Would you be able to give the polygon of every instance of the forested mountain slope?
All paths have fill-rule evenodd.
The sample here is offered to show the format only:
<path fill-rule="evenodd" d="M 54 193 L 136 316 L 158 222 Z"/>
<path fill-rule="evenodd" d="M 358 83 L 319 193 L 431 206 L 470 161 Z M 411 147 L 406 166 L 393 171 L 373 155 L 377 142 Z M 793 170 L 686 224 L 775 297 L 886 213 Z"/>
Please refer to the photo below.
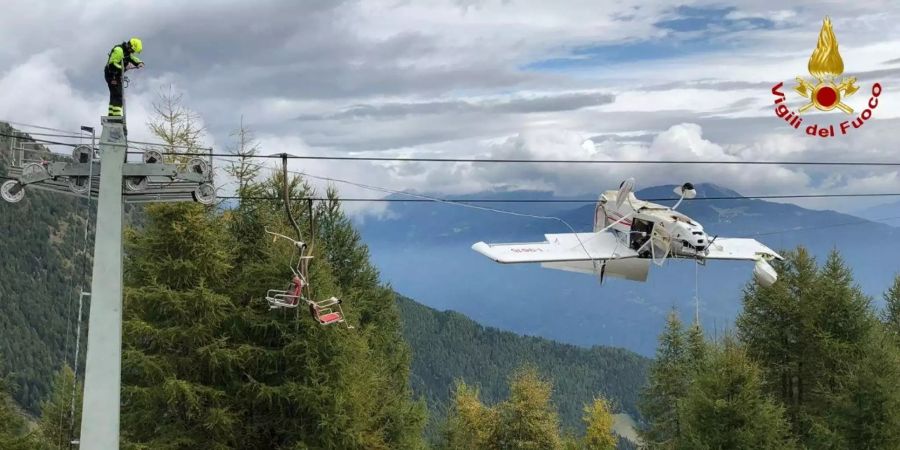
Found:
<path fill-rule="evenodd" d="M 615 402 L 619 412 L 625 412 L 636 418 L 638 394 L 646 379 L 648 365 L 650 360 L 627 350 L 608 347 L 584 348 L 536 337 L 523 336 L 480 325 L 463 315 L 452 311 L 440 312 L 401 296 L 398 300 L 405 336 L 413 351 L 411 382 L 415 392 L 425 397 L 431 413 L 428 432 L 433 436 L 446 413 L 447 403 L 451 389 L 457 379 L 479 387 L 482 398 L 486 403 L 492 403 L 508 396 L 508 377 L 523 364 L 530 364 L 554 383 L 554 401 L 559 409 L 562 426 L 581 432 L 583 427 L 581 420 L 583 405 L 599 394 Z"/>
<path fill-rule="evenodd" d="M 48 393 L 49 382 L 65 358 L 72 359 L 75 339 L 74 328 L 77 317 L 77 293 L 83 279 L 84 228 L 86 213 L 83 201 L 72 197 L 30 190 L 21 203 L 13 205 L 0 201 L 0 290 L 0 376 L 8 375 L 14 398 L 31 413 L 37 412 L 40 400 Z M 6 150 L 11 140 L 0 135 L 0 147 Z M 0 157 L 0 176 L 6 176 L 5 162 Z M 9 134 L 12 129 L 0 123 L 0 133 Z"/>

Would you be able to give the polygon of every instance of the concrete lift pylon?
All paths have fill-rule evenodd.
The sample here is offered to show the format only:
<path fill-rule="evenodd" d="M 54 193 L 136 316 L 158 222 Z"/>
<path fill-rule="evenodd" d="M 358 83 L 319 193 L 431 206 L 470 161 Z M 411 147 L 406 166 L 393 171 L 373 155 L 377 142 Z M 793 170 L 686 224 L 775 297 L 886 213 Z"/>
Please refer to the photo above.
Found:
<path fill-rule="evenodd" d="M 25 164 L 21 167 L 8 169 L 9 174 L 19 176 L 0 185 L 0 197 L 11 203 L 21 201 L 27 189 L 33 188 L 81 196 L 92 196 L 98 173 L 99 180 L 91 292 L 82 294 L 91 298 L 80 437 L 72 442 L 85 450 L 110 450 L 119 448 L 123 290 L 123 202 L 194 201 L 211 205 L 215 200 L 211 164 L 200 158 L 191 159 L 186 165 L 166 164 L 162 153 L 152 150 L 144 153 L 144 163 L 127 163 L 128 148 L 124 117 L 102 117 L 99 164 L 94 161 L 94 148 L 78 146 L 73 153 L 74 162 L 49 162 Z"/>
<path fill-rule="evenodd" d="M 91 297 L 80 439 L 80 448 L 87 450 L 119 449 L 121 368 L 123 268 L 122 236 L 123 206 L 122 200 L 124 167 L 127 147 L 123 122 L 116 123 L 105 117 L 101 120 L 103 128 L 100 142 L 101 166 L 94 253 L 91 289 Z"/>

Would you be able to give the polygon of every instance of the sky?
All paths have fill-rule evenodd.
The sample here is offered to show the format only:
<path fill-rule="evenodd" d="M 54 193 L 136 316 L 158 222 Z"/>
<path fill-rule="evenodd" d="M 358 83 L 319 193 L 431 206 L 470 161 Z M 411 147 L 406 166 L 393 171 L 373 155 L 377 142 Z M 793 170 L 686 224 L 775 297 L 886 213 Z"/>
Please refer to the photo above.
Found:
<path fill-rule="evenodd" d="M 134 35 L 143 39 L 145 68 L 133 74 L 126 94 L 131 138 L 150 139 L 146 124 L 158 91 L 171 89 L 182 94 L 185 104 L 202 116 L 207 143 L 222 152 L 234 147 L 232 134 L 242 119 L 255 132 L 264 154 L 570 159 L 838 160 L 897 161 L 894 131 L 900 121 L 900 40 L 900 4 L 890 1 L 720 1 L 656 2 L 625 0 L 365 0 L 149 1 L 12 1 L 0 16 L 0 119 L 75 130 L 81 125 L 97 125 L 106 108 L 107 92 L 101 71 L 110 47 Z M 292 169 L 391 188 L 447 196 L 498 190 L 537 189 L 568 196 L 593 196 L 633 176 L 639 187 L 687 182 L 713 182 L 747 195 L 900 192 L 899 168 L 849 168 L 713 166 L 464 164 L 292 161 Z M 825 16 L 831 16 L 845 68 L 844 76 L 857 76 L 858 93 L 844 100 L 856 113 L 808 112 L 803 123 L 835 124 L 855 118 L 865 108 L 874 82 L 884 87 L 877 107 L 861 129 L 829 139 L 810 137 L 774 116 L 772 86 L 783 81 L 788 106 L 795 110 L 806 102 L 792 90 L 797 76 L 812 80 L 806 68 Z M 852 211 L 897 198 L 866 200 L 809 199 L 797 201 L 801 206 Z M 348 205 L 356 215 L 382 214 L 384 203 Z M 385 194 L 338 184 L 343 195 L 380 197 Z M 223 194 L 230 190 L 227 178 L 218 177 Z"/>

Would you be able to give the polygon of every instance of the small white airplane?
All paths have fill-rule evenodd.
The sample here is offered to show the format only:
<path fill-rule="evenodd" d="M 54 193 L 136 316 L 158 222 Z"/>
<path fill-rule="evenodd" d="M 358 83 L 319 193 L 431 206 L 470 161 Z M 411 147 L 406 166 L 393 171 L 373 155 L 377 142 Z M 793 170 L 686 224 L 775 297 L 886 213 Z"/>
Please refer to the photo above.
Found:
<path fill-rule="evenodd" d="M 709 237 L 701 225 L 687 216 L 675 210 L 685 198 L 692 199 L 697 195 L 694 187 L 688 182 L 674 190 L 681 197 L 673 208 L 637 199 L 633 193 L 634 181 L 631 177 L 621 184 L 619 189 L 604 192 L 596 205 L 594 221 L 594 233 L 545 234 L 545 242 L 501 244 L 476 243 L 471 248 L 499 263 L 539 263 L 545 268 L 600 275 L 601 282 L 606 276 L 646 282 L 651 262 L 661 266 L 667 258 L 693 259 L 702 264 L 709 260 L 732 260 L 755 261 L 754 278 L 761 285 L 770 287 L 777 279 L 777 273 L 768 262 L 774 259 L 783 260 L 779 254 L 754 239 Z"/>

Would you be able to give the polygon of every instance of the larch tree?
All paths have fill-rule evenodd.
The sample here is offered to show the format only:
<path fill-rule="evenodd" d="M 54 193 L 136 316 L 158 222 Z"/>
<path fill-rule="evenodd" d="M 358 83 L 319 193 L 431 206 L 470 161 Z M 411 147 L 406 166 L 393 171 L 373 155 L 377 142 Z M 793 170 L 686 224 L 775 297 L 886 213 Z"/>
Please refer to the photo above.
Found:
<path fill-rule="evenodd" d="M 158 89 L 156 100 L 152 102 L 153 111 L 147 125 L 151 133 L 165 144 L 167 152 L 173 154 L 198 152 L 203 145 L 206 132 L 200 115 L 185 105 L 183 94 L 176 91 L 170 84 L 167 89 Z M 180 163 L 186 163 L 191 157 L 170 156 L 168 160 Z"/>
<path fill-rule="evenodd" d="M 562 448 L 562 440 L 560 435 L 558 414 L 551 401 L 552 387 L 551 383 L 545 380 L 533 368 L 526 368 L 518 371 L 511 379 L 509 398 L 496 406 L 497 416 L 497 424 L 491 437 L 491 448 L 517 450 L 557 450 Z"/>
<path fill-rule="evenodd" d="M 748 284 L 744 291 L 743 308 L 736 321 L 737 335 L 751 358 L 759 363 L 763 377 L 763 385 L 786 409 L 786 414 L 795 435 L 806 433 L 809 427 L 802 423 L 809 409 L 807 402 L 816 376 L 811 369 L 817 364 L 815 350 L 815 323 L 819 308 L 818 293 L 815 286 L 818 278 L 816 261 L 808 251 L 801 247 L 795 250 L 784 253 L 785 261 L 774 261 L 775 268 L 779 273 L 779 280 L 771 286 L 761 286 L 755 283 Z"/>
<path fill-rule="evenodd" d="M 820 271 L 816 285 L 816 295 L 820 303 L 816 326 L 816 333 L 819 338 L 820 354 L 825 376 L 818 377 L 824 389 L 836 389 L 840 372 L 848 368 L 848 363 L 858 360 L 863 354 L 873 326 L 875 318 L 871 310 L 870 300 L 855 283 L 851 272 L 837 252 L 832 250 Z"/>
<path fill-rule="evenodd" d="M 442 431 L 442 442 L 439 448 L 446 450 L 486 450 L 490 448 L 490 438 L 497 425 L 496 411 L 487 407 L 480 401 L 477 389 L 459 381 L 455 386 L 446 422 Z"/>
<path fill-rule="evenodd" d="M 873 328 L 860 357 L 850 368 L 843 370 L 839 373 L 839 388 L 830 392 L 827 400 L 828 408 L 827 420 L 832 430 L 832 448 L 891 449 L 900 448 L 900 384 L 896 383 L 900 375 L 900 351 L 894 341 L 881 329 Z"/>
<path fill-rule="evenodd" d="M 757 362 L 762 370 L 765 388 L 785 407 L 797 443 L 808 448 L 884 448 L 885 442 L 893 446 L 893 435 L 872 431 L 895 428 L 894 390 L 884 383 L 900 362 L 894 357 L 894 346 L 881 330 L 869 300 L 854 283 L 853 276 L 836 251 L 831 252 L 821 269 L 803 248 L 786 253 L 786 260 L 777 264 L 781 278 L 771 287 L 747 286 L 744 297 L 744 309 L 737 322 L 739 336 L 751 358 Z"/>
<path fill-rule="evenodd" d="M 617 436 L 613 433 L 614 419 L 611 406 L 608 401 L 599 395 L 590 404 L 585 406 L 583 419 L 585 423 L 586 427 L 582 448 L 586 450 L 615 450 L 617 443 Z"/>
<path fill-rule="evenodd" d="M 804 349 L 809 359 L 805 366 L 809 381 L 805 399 L 804 423 L 811 431 L 801 434 L 802 442 L 808 446 L 817 448 L 840 447 L 841 440 L 852 446 L 857 445 L 835 421 L 835 399 L 854 391 L 848 384 L 854 375 L 860 373 L 877 322 L 869 300 L 855 284 L 851 271 L 846 266 L 837 251 L 832 251 L 819 271 L 813 289 L 817 303 L 809 322 L 810 331 Z"/>
<path fill-rule="evenodd" d="M 37 450 L 43 448 L 42 443 L 34 433 L 29 431 L 23 412 L 18 409 L 15 403 L 7 393 L 5 380 L 0 379 L 0 448 L 7 450 Z"/>
<path fill-rule="evenodd" d="M 237 183 L 237 194 L 241 197 L 252 197 L 253 193 L 246 192 L 247 187 L 252 186 L 252 182 L 257 178 L 262 168 L 259 164 L 254 163 L 253 158 L 257 155 L 261 148 L 259 141 L 256 138 L 254 131 L 247 125 L 245 125 L 243 116 L 241 116 L 239 128 L 232 132 L 230 136 L 233 140 L 228 149 L 230 153 L 238 156 L 237 160 L 229 163 L 225 168 L 226 173 L 233 177 Z"/>
<path fill-rule="evenodd" d="M 81 383 L 76 384 L 75 373 L 65 364 L 55 376 L 52 385 L 50 397 L 42 403 L 41 416 L 39 423 L 41 438 L 47 449 L 67 450 L 71 448 L 70 442 L 78 433 L 80 426 L 82 387 Z M 73 404 L 73 390 L 76 394 L 74 407 Z"/>
<path fill-rule="evenodd" d="M 680 403 L 687 391 L 689 375 L 689 355 L 684 328 L 675 310 L 668 314 L 664 332 L 660 335 L 655 360 L 652 365 L 647 387 L 641 392 L 640 411 L 649 423 L 640 433 L 644 443 L 651 449 L 667 449 L 676 448 L 681 431 L 678 412 Z"/>
<path fill-rule="evenodd" d="M 884 294 L 885 307 L 881 317 L 887 331 L 900 346 L 900 273 L 895 278 L 891 287 Z"/>
<path fill-rule="evenodd" d="M 697 370 L 701 369 L 705 366 L 705 362 L 708 351 L 708 344 L 702 329 L 699 323 L 695 322 L 688 328 L 686 335 L 687 357 L 688 365 Z"/>
<path fill-rule="evenodd" d="M 686 450 L 717 449 L 746 450 L 780 450 L 793 448 L 789 428 L 780 405 L 765 394 L 762 388 L 760 371 L 733 339 L 726 337 L 721 344 L 713 346 L 702 369 L 695 374 L 680 409 L 682 431 L 677 448 Z"/>

